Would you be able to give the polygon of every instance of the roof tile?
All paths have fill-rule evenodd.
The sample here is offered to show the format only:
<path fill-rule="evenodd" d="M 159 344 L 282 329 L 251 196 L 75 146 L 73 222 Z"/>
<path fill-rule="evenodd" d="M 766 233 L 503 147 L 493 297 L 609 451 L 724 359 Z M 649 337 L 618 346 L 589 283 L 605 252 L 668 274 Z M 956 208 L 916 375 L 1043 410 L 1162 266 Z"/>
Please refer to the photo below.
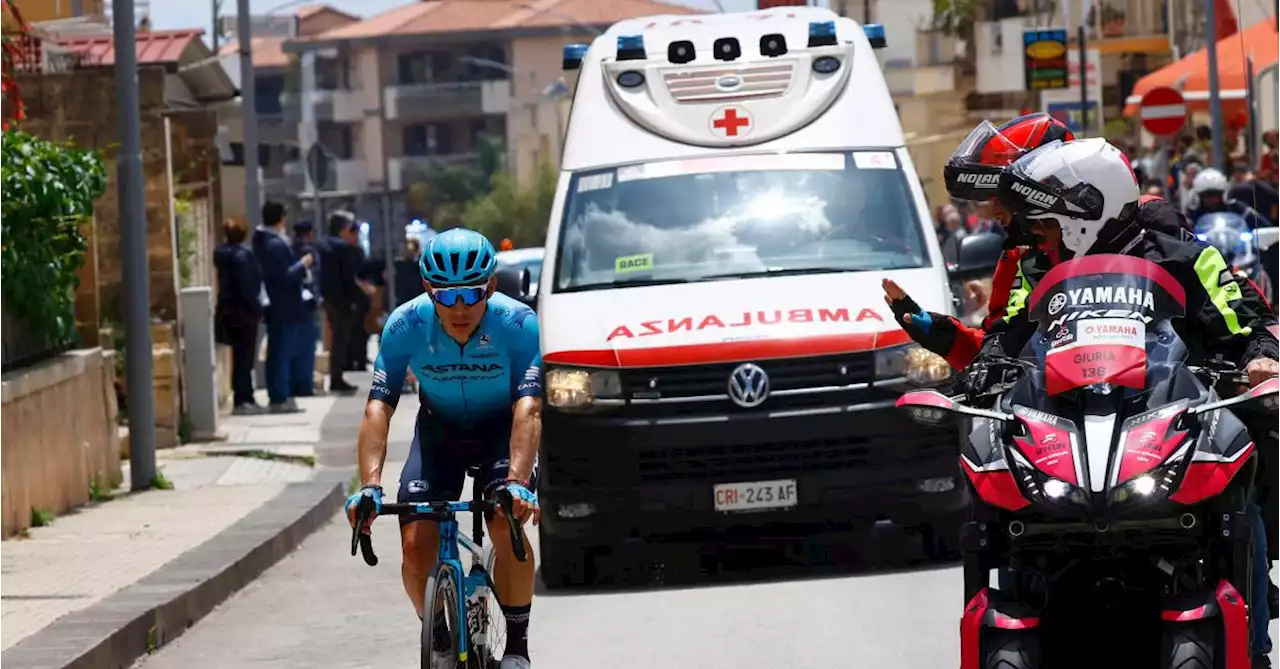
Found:
<path fill-rule="evenodd" d="M 289 57 L 283 50 L 283 45 L 286 39 L 279 37 L 254 37 L 252 41 L 252 59 L 254 67 L 263 68 L 288 67 Z M 238 49 L 238 42 L 232 41 L 221 46 L 218 54 L 222 56 L 235 54 Z"/>
<path fill-rule="evenodd" d="M 192 40 L 198 39 L 205 33 L 201 28 L 181 30 L 138 32 L 135 41 L 135 51 L 139 65 L 177 63 Z M 57 43 L 67 48 L 82 54 L 86 61 L 102 65 L 114 65 L 114 39 L 108 36 L 76 37 L 56 39 Z"/>
<path fill-rule="evenodd" d="M 577 24 L 600 25 L 636 17 L 659 14 L 696 14 L 698 10 L 653 0 L 426 0 L 405 5 L 376 16 L 299 41 L 330 41 L 373 38 L 394 35 L 406 36 L 502 29 L 572 26 Z"/>

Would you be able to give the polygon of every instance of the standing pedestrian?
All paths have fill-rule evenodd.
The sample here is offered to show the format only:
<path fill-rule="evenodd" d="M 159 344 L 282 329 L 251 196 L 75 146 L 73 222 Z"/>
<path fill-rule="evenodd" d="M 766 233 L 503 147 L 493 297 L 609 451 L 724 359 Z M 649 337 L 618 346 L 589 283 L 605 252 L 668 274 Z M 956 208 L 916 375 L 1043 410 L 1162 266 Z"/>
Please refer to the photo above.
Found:
<path fill-rule="evenodd" d="M 300 411 L 292 395 L 290 368 L 297 347 L 306 329 L 303 323 L 306 316 L 302 298 L 303 284 L 307 272 L 314 262 L 314 257 L 311 253 L 295 260 L 293 249 L 284 229 L 285 219 L 284 205 L 270 200 L 261 207 L 263 224 L 253 235 L 254 254 L 261 269 L 266 297 L 267 349 L 266 372 L 269 400 L 269 411 L 275 413 L 295 413 Z"/>
<path fill-rule="evenodd" d="M 243 218 L 232 218 L 223 223 L 224 242 L 215 249 L 213 259 L 217 273 L 218 289 L 215 311 L 215 332 L 218 343 L 230 346 L 232 351 L 233 415 L 252 415 L 262 413 L 262 407 L 255 402 L 253 380 L 257 333 L 262 314 L 260 298 L 262 279 L 260 269 L 252 251 L 243 244 L 248 236 L 248 226 Z"/>
<path fill-rule="evenodd" d="M 346 382 L 343 375 L 349 366 L 348 355 L 351 337 L 359 324 L 360 315 L 359 308 L 363 292 L 357 284 L 357 276 L 363 262 L 363 253 L 358 244 L 358 231 L 356 219 L 350 211 L 340 210 L 329 215 L 328 236 L 321 245 L 320 282 L 322 305 L 330 329 L 329 360 L 330 390 L 343 393 L 354 393 L 358 387 Z"/>
<path fill-rule="evenodd" d="M 313 265 L 306 271 L 302 291 L 304 317 L 300 322 L 300 330 L 290 369 L 290 377 L 293 397 L 309 397 L 315 394 L 314 374 L 315 368 L 316 344 L 319 338 L 318 307 L 321 301 L 319 283 L 322 263 L 316 260 L 319 256 L 314 241 L 313 223 L 305 220 L 295 223 L 293 249 L 296 260 L 309 255 L 313 258 Z"/>

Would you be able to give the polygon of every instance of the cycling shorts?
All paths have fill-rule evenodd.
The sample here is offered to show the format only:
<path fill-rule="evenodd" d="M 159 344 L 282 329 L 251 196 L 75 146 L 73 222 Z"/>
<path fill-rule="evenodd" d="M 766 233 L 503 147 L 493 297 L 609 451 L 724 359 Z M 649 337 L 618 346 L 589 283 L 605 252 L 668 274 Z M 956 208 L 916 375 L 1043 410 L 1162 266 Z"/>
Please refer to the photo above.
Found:
<path fill-rule="evenodd" d="M 480 490 L 488 491 L 491 485 L 505 481 L 509 477 L 510 443 L 513 418 L 511 414 L 499 415 L 470 429 L 464 429 L 448 424 L 433 414 L 424 404 L 419 409 L 409 455 L 400 476 L 396 502 L 416 503 L 460 500 L 468 468 L 475 468 Z M 536 456 L 529 486 L 531 490 L 537 490 L 538 464 Z M 401 525 L 418 518 L 411 515 L 401 515 Z"/>

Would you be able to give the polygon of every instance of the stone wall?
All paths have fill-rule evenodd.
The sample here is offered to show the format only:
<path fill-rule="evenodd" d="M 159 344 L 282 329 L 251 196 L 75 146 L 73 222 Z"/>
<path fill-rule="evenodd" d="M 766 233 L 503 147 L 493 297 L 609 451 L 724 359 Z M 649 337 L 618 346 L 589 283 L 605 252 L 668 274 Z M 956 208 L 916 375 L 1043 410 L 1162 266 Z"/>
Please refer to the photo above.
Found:
<path fill-rule="evenodd" d="M 218 177 L 219 161 L 215 142 L 217 130 L 216 114 L 210 110 L 168 110 L 164 95 L 166 74 L 162 66 L 139 67 L 139 91 L 151 310 L 152 317 L 164 321 L 178 321 L 178 268 L 176 230 L 171 212 L 171 196 L 203 198 L 211 202 L 214 222 L 221 216 L 220 189 L 212 187 Z M 116 157 L 119 146 L 116 117 L 114 68 L 92 67 L 59 73 L 18 74 L 18 83 L 27 107 L 28 119 L 22 123 L 22 129 L 49 141 L 73 141 L 77 146 L 101 150 L 107 165 L 108 187 L 95 208 L 93 235 L 96 251 L 97 302 L 103 319 L 123 323 L 122 253 Z M 170 189 L 164 117 L 170 117 L 175 189 Z"/>
<path fill-rule="evenodd" d="M 91 485 L 108 492 L 120 484 L 122 477 L 115 417 L 114 365 L 101 348 L 76 350 L 28 368 L 3 375 L 0 430 L 4 435 L 4 448 L 0 450 L 0 496 L 2 500 L 2 533 L 5 538 L 30 526 L 33 510 L 59 514 L 90 501 Z"/>

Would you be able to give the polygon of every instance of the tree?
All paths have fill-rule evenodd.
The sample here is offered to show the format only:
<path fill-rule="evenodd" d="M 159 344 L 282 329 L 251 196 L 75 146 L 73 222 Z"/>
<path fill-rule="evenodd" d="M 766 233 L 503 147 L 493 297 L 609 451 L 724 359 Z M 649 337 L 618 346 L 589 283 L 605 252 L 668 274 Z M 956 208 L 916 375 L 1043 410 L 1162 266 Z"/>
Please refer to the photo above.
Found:
<path fill-rule="evenodd" d="M 559 172 L 549 163 L 543 163 L 537 169 L 533 179 L 529 185 L 521 187 L 510 172 L 499 172 L 493 177 L 491 192 L 472 202 L 462 215 L 462 225 L 486 235 L 494 244 L 503 239 L 511 239 L 516 247 L 540 246 L 544 243 L 554 201 Z"/>
<path fill-rule="evenodd" d="M 477 159 L 467 164 L 432 164 L 421 179 L 408 187 L 407 202 L 410 214 L 426 218 L 432 227 L 438 230 L 455 227 L 461 223 L 463 213 L 467 205 L 490 191 L 493 179 L 501 170 L 505 148 L 501 139 L 482 135 L 476 146 Z"/>

